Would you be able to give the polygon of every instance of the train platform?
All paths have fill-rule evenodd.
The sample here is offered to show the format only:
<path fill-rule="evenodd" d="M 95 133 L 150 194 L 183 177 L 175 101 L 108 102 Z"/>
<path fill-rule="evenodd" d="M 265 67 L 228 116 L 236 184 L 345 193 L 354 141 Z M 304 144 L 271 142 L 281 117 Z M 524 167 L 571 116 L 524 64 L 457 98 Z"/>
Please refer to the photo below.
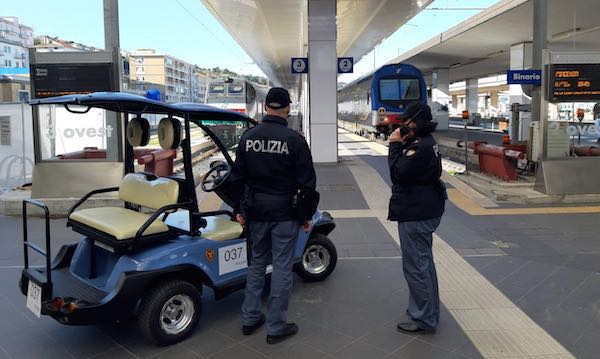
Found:
<path fill-rule="evenodd" d="M 468 148 L 468 155 L 469 175 L 464 175 L 465 152 L 464 147 L 459 147 L 458 142 L 464 142 L 464 130 L 451 128 L 444 131 L 436 131 L 434 135 L 443 156 L 449 160 L 448 171 L 472 190 L 487 198 L 494 207 L 500 204 L 535 206 L 558 205 L 579 205 L 584 206 L 600 204 L 600 194 L 560 195 L 547 195 L 534 190 L 536 178 L 533 173 L 519 170 L 517 181 L 506 181 L 488 174 L 479 172 L 479 157 L 472 149 Z M 467 134 L 467 142 L 483 141 L 493 145 L 501 145 L 503 133 L 486 132 L 478 130 L 468 129 Z M 379 141 L 382 145 L 388 145 L 384 141 Z"/>
<path fill-rule="evenodd" d="M 68 327 L 47 318 L 38 319 L 25 308 L 25 298 L 17 288 L 22 259 L 21 219 L 16 217 L 0 217 L 0 298 L 3 304 L 0 308 L 0 358 L 371 358 L 597 358 L 597 344 L 600 340 L 600 289 L 598 223 L 600 207 L 531 207 L 502 205 L 492 206 L 451 176 L 444 176 L 449 188 L 450 200 L 434 241 L 434 253 L 438 272 L 442 307 L 440 326 L 435 334 L 414 336 L 399 333 L 394 329 L 405 309 L 408 292 L 402 273 L 402 263 L 395 224 L 386 220 L 390 186 L 385 145 L 339 130 L 340 165 L 317 167 L 320 208 L 329 211 L 336 220 L 337 228 L 331 235 L 339 254 L 338 267 L 326 281 L 314 284 L 295 280 L 288 319 L 299 324 L 300 334 L 277 345 L 266 345 L 264 328 L 250 337 L 242 336 L 240 314 L 243 292 L 237 292 L 217 302 L 209 289 L 204 292 L 202 318 L 192 337 L 172 347 L 157 347 L 143 339 L 132 323 L 122 323 L 111 326 Z M 78 235 L 65 227 L 65 220 L 55 219 L 51 222 L 54 247 L 78 240 Z M 43 233 L 43 221 L 31 219 L 32 235 Z M 215 201 L 208 195 L 203 201 Z"/>

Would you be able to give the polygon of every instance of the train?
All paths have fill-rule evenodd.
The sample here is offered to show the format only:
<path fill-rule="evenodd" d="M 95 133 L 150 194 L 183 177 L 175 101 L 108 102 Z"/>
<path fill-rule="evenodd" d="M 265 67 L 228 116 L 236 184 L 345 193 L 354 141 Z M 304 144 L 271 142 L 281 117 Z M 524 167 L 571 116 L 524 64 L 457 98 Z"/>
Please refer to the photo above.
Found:
<path fill-rule="evenodd" d="M 409 103 L 417 101 L 427 104 L 427 86 L 421 71 L 413 65 L 400 63 L 386 65 L 369 74 L 362 77 L 350 83 L 338 90 L 338 125 L 345 129 L 364 136 L 387 138 L 395 128 L 401 124 L 401 116 Z"/>
<path fill-rule="evenodd" d="M 205 103 L 212 106 L 230 110 L 244 113 L 255 120 L 260 121 L 264 115 L 264 105 L 266 97 L 266 88 L 241 78 L 231 77 L 211 79 L 206 89 Z"/>

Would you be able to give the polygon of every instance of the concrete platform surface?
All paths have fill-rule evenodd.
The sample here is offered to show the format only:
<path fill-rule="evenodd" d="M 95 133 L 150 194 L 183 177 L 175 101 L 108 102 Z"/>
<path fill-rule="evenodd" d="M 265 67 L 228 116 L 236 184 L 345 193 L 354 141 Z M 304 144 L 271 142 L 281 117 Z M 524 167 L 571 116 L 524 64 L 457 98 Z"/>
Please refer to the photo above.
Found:
<path fill-rule="evenodd" d="M 105 326 L 67 327 L 47 318 L 38 319 L 25 308 L 25 299 L 18 291 L 17 282 L 22 262 L 21 222 L 16 217 L 0 217 L 0 318 L 0 358 L 369 358 L 596 358 L 600 334 L 600 241 L 597 224 L 600 211 L 557 210 L 551 206 L 528 214 L 524 207 L 488 206 L 481 198 L 448 184 L 453 195 L 434 242 L 442 306 L 441 321 L 436 334 L 417 336 L 398 333 L 394 325 L 403 318 L 408 294 L 404 278 L 395 224 L 386 220 L 390 188 L 385 147 L 341 131 L 339 138 L 341 163 L 334 167 L 318 167 L 318 186 L 322 196 L 320 208 L 333 213 L 338 227 L 331 235 L 340 257 L 336 271 L 323 283 L 304 283 L 296 277 L 288 318 L 300 326 L 299 335 L 277 345 L 266 345 L 264 328 L 250 337 L 242 336 L 240 312 L 243 291 L 216 302 L 210 290 L 204 292 L 202 321 L 190 339 L 172 347 L 156 347 L 141 337 L 134 323 Z M 78 240 L 78 235 L 64 227 L 64 220 L 52 220 L 54 248 Z M 31 219 L 31 234 L 40 236 L 43 223 L 38 219 Z"/>

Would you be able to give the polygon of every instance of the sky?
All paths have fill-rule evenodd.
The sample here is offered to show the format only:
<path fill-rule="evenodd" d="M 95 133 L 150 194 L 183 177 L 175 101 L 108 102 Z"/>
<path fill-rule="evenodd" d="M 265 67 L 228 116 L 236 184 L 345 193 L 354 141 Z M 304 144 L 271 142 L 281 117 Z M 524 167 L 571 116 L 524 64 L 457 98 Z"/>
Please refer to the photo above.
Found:
<path fill-rule="evenodd" d="M 202 4 L 200 0 L 119 0 L 119 7 L 121 48 L 129 51 L 141 48 L 153 48 L 160 52 L 167 53 L 188 62 L 207 68 L 220 67 L 244 74 L 264 75 L 260 69 Z M 103 0 L 27 0 L 13 1 L 1 0 L 0 16 L 17 16 L 20 22 L 34 28 L 34 34 L 55 36 L 100 48 L 104 48 L 103 11 Z M 386 63 L 396 57 L 479 12 L 481 8 L 487 8 L 499 0 L 435 0 L 432 4 L 375 48 L 375 60 L 373 51 L 355 63 L 354 73 L 340 76 L 339 81 L 348 82 Z M 475 8 L 475 10 L 428 10 L 431 8 Z"/>

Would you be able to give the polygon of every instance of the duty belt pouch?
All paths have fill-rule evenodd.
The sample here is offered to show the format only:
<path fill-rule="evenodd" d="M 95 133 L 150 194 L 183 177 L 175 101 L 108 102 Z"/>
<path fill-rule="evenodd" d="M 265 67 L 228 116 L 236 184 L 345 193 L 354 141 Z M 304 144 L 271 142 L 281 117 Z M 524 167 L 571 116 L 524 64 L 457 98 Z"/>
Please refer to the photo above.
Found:
<path fill-rule="evenodd" d="M 302 224 L 308 219 L 311 219 L 317 208 L 320 197 L 319 192 L 315 191 L 307 191 L 299 190 L 295 196 L 294 195 L 293 207 L 295 211 L 297 220 Z"/>
<path fill-rule="evenodd" d="M 298 191 L 293 197 L 292 203 L 292 207 L 294 212 L 295 218 L 300 224 L 303 224 L 306 218 L 306 210 L 304 204 L 303 192 L 302 191 Z"/>

